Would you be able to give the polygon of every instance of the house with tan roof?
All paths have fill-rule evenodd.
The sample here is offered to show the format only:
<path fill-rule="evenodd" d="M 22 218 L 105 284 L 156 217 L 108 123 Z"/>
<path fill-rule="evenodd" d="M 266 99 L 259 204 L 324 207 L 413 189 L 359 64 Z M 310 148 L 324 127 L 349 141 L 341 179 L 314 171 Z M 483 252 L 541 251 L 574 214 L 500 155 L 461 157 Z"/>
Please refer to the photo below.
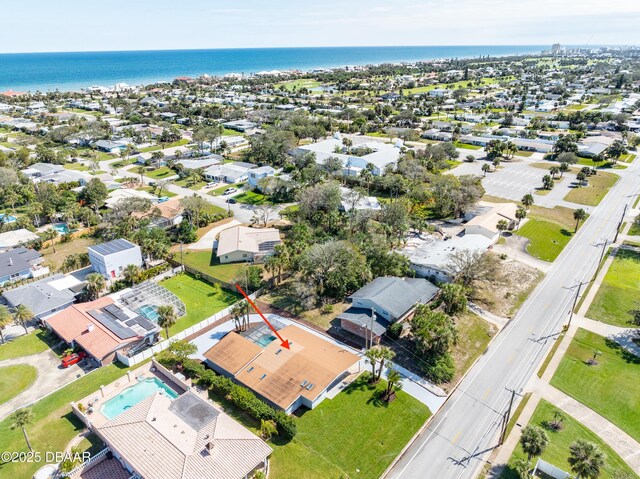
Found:
<path fill-rule="evenodd" d="M 250 389 L 267 403 L 290 414 L 302 406 L 312 409 L 322 402 L 328 395 L 348 377 L 360 372 L 360 358 L 355 354 L 318 335 L 314 334 L 294 325 L 282 327 L 279 333 L 289 341 L 290 349 L 283 347 L 279 341 L 263 337 L 255 342 L 251 337 L 231 331 L 204 354 L 206 363 L 217 372 L 233 379 L 238 383 Z"/>
<path fill-rule="evenodd" d="M 133 476 L 148 479 L 241 479 L 249 476 L 255 471 L 265 468 L 272 450 L 266 443 L 227 415 L 191 391 L 187 391 L 175 399 L 163 394 L 157 393 L 140 402 L 111 420 L 99 425 L 94 425 L 92 429 L 107 445 L 114 455 Z"/>
<path fill-rule="evenodd" d="M 518 207 L 515 203 L 507 203 L 497 204 L 485 202 L 479 202 L 474 211 L 470 214 L 471 218 L 465 225 L 464 235 L 477 234 L 482 235 L 494 241 L 498 238 L 500 232 L 496 224 L 502 220 L 507 221 L 509 231 L 516 226 L 517 221 L 516 214 Z"/>
<path fill-rule="evenodd" d="M 44 324 L 61 338 L 71 347 L 79 347 L 101 365 L 111 364 L 119 351 L 122 354 L 146 347 L 156 342 L 160 329 L 156 323 L 127 309 L 116 305 L 111 297 L 103 297 L 91 302 L 74 304 L 43 320 Z"/>
<path fill-rule="evenodd" d="M 179 198 L 175 198 L 170 200 L 152 205 L 150 211 L 144 212 L 133 212 L 132 215 L 137 218 L 141 218 L 151 216 L 151 223 L 156 226 L 162 228 L 170 228 L 181 223 L 183 216 L 184 208 L 181 204 Z"/>
<path fill-rule="evenodd" d="M 264 228 L 260 229 L 243 226 L 237 226 L 221 231 L 219 237 L 217 244 L 217 255 L 221 263 L 244 262 L 259 262 L 263 261 L 265 257 L 273 253 L 275 246 L 281 243 L 280 235 L 277 229 L 271 228 Z"/>

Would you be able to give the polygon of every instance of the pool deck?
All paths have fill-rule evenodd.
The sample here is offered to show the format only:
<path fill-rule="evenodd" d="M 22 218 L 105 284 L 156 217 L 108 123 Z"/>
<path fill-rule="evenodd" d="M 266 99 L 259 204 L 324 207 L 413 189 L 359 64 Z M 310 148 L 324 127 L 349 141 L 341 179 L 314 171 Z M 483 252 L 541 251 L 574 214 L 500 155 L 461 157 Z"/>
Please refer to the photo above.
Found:
<path fill-rule="evenodd" d="M 155 361 L 152 361 L 144 365 L 134 371 L 129 371 L 127 375 L 110 384 L 103 386 L 97 391 L 74 403 L 72 403 L 72 407 L 75 413 L 87 426 L 94 425 L 99 426 L 110 420 L 100 412 L 101 406 L 111 399 L 117 396 L 126 389 L 138 383 L 139 379 L 158 378 L 168 386 L 179 394 L 183 393 L 191 387 L 190 381 L 183 381 Z M 80 404 L 85 408 L 85 412 L 80 411 Z M 93 412 L 88 412 L 89 407 Z"/>

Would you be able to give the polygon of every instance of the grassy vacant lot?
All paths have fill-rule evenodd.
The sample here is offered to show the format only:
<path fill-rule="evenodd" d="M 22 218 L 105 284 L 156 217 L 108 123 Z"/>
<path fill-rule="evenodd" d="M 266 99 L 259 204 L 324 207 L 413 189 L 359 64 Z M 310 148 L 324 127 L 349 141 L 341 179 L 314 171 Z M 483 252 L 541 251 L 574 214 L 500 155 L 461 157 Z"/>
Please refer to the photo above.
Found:
<path fill-rule="evenodd" d="M 89 167 L 83 163 L 82 163 L 76 162 L 78 163 L 67 163 L 63 165 L 65 169 L 73 170 L 78 171 L 88 171 Z"/>
<path fill-rule="evenodd" d="M 174 293 L 182 300 L 185 305 L 187 310 L 187 314 L 178 320 L 174 326 L 169 329 L 170 336 L 172 336 L 194 325 L 219 311 L 236 302 L 240 297 L 240 295 L 216 288 L 205 281 L 199 280 L 187 274 L 180 274 L 161 282 L 161 285 Z"/>
<path fill-rule="evenodd" d="M 292 91 L 295 89 L 304 89 L 302 88 L 310 89 L 315 88 L 321 85 L 317 80 L 308 78 L 304 78 L 295 80 L 281 83 L 274 85 L 274 87 L 279 89 L 283 86 L 286 91 Z"/>
<path fill-rule="evenodd" d="M 195 190 L 199 190 L 205 186 L 206 186 L 207 182 L 205 181 L 199 181 L 195 183 L 188 186 L 188 179 L 185 178 L 180 180 L 175 181 L 176 185 L 188 188 Z"/>
<path fill-rule="evenodd" d="M 573 217 L 573 210 L 563 207 L 556 207 L 552 209 L 534 206 L 530 209 L 528 221 L 517 230 L 518 235 L 528 238 L 530 242 L 526 250 L 533 256 L 543 260 L 552 262 L 562 251 L 573 235 L 575 224 Z"/>
<path fill-rule="evenodd" d="M 0 382 L 0 405 L 16 396 L 33 385 L 35 381 L 37 374 L 36 368 L 30 365 L 22 364 L 18 364 L 0 368 L 0 377 L 3 379 Z"/>
<path fill-rule="evenodd" d="M 402 391 L 398 392 L 396 400 L 389 404 L 379 401 L 378 394 L 387 384 L 383 381 L 371 388 L 362 376 L 334 398 L 325 400 L 315 409 L 304 412 L 298 420 L 298 433 L 292 441 L 283 444 L 277 440 L 270 444 L 274 451 L 271 457 L 271 476 L 279 478 L 313 479 L 368 478 L 379 477 L 410 439 L 430 416 L 430 412 L 426 406 Z M 247 427 L 258 433 L 259 423 L 243 414 L 223 399 L 212 395 L 214 400 L 222 404 L 226 412 Z"/>
<path fill-rule="evenodd" d="M 478 150 L 482 149 L 482 147 L 478 145 L 474 145 L 465 143 L 462 143 L 457 141 L 453 143 L 457 148 L 473 150 Z"/>
<path fill-rule="evenodd" d="M 609 420 L 636 440 L 640 442 L 640 358 L 630 353 L 616 343 L 589 331 L 579 329 L 576 334 L 551 381 L 553 386 L 566 393 Z M 593 357 L 595 349 L 603 354 L 597 357 L 598 365 L 588 365 L 585 361 Z"/>
<path fill-rule="evenodd" d="M 85 426 L 73 413 L 69 404 L 72 401 L 77 401 L 98 390 L 101 385 L 108 384 L 125 375 L 128 369 L 114 364 L 97 369 L 34 404 L 32 408 L 35 417 L 34 424 L 27 427 L 30 440 L 35 451 L 41 452 L 43 459 L 46 451 L 58 452 L 63 450 L 72 438 L 80 432 Z M 5 451 L 28 451 L 22 432 L 18 429 L 13 431 L 9 428 L 11 421 L 7 418 L 0 422 L 0 443 Z M 0 462 L 0 477 L 23 478 L 30 477 L 45 463 L 27 462 L 16 462 L 6 463 Z"/>
<path fill-rule="evenodd" d="M 597 175 L 589 177 L 588 182 L 588 186 L 573 188 L 569 192 L 563 199 L 567 201 L 584 205 L 595 206 L 605 197 L 611 187 L 616 183 L 619 178 L 619 176 L 615 174 L 603 172 L 599 172 Z"/>
<path fill-rule="evenodd" d="M 55 244 L 55 254 L 52 247 L 43 248 L 40 252 L 41 252 L 47 264 L 51 267 L 52 271 L 56 271 L 60 269 L 67 256 L 79 253 L 87 253 L 87 247 L 97 243 L 95 239 L 88 237 L 79 237 L 65 243 L 59 242 Z"/>
<path fill-rule="evenodd" d="M 603 479 L 614 479 L 618 473 L 626 472 L 631 477 L 637 477 L 630 467 L 603 441 L 599 438 L 597 434 L 584 426 L 577 420 L 565 414 L 566 418 L 563 422 L 563 428 L 559 431 L 555 431 L 546 424 L 554 418 L 554 412 L 559 410 L 547 401 L 541 400 L 532 417 L 530 423 L 544 428 L 549 438 L 549 442 L 541 458 L 567 472 L 572 472 L 567 460 L 571 443 L 578 439 L 583 439 L 597 444 L 606 455 L 606 464 L 599 477 Z M 517 459 L 526 459 L 526 455 L 519 444 L 511 457 L 506 468 L 501 476 L 501 479 L 517 479 L 518 475 L 511 467 Z M 531 463 L 535 463 L 535 458 Z"/>
<path fill-rule="evenodd" d="M 610 162 L 606 161 L 595 162 L 590 158 L 579 158 L 577 164 L 583 166 L 587 166 L 601 170 L 606 169 L 625 169 L 627 166 L 619 162 L 614 165 Z"/>
<path fill-rule="evenodd" d="M 157 196 L 157 191 L 155 187 L 147 186 L 143 187 L 135 188 L 139 191 L 144 191 Z M 177 194 L 169 191 L 165 188 L 163 188 L 162 193 L 162 197 L 164 197 L 171 198 L 177 196 Z"/>
<path fill-rule="evenodd" d="M 177 175 L 174 171 L 167 167 L 163 166 L 155 170 L 145 172 L 144 175 L 150 178 L 157 179 L 162 179 Z"/>
<path fill-rule="evenodd" d="M 626 249 L 620 249 L 613 261 L 587 313 L 587 317 L 610 324 L 623 327 L 630 327 L 632 318 L 631 310 L 640 309 L 640 252 Z"/>
<path fill-rule="evenodd" d="M 41 353 L 45 351 L 58 341 L 52 334 L 42 330 L 38 330 L 19 337 L 0 345 L 0 361 L 35 354 Z"/>
<path fill-rule="evenodd" d="M 439 385 L 446 390 L 448 390 L 455 385 L 471 366 L 476 359 L 485 351 L 491 339 L 497 332 L 497 327 L 487 322 L 471 311 L 468 311 L 461 316 L 456 318 L 456 324 L 458 332 L 458 343 L 451 349 L 451 354 L 454 360 L 455 366 L 455 375 L 451 382 Z"/>
<path fill-rule="evenodd" d="M 220 264 L 213 250 L 194 250 L 192 251 L 185 251 L 183 256 L 184 260 L 184 264 L 212 277 L 224 282 L 231 283 L 244 265 L 243 263 L 238 263 Z"/>

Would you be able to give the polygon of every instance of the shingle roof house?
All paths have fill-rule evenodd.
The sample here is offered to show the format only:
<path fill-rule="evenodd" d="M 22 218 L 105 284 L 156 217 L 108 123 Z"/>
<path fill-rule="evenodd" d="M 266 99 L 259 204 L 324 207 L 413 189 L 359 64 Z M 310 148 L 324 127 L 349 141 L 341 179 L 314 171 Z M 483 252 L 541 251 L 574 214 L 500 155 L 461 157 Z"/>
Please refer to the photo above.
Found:
<path fill-rule="evenodd" d="M 43 259 L 40 253 L 32 249 L 28 249 L 23 247 L 19 247 L 2 253 L 0 253 L 0 286 L 11 281 L 16 281 L 32 277 L 36 277 L 49 272 L 48 268 L 39 266 Z"/>
<path fill-rule="evenodd" d="M 56 274 L 56 275 L 19 287 L 5 291 L 2 296 L 10 307 L 14 308 L 20 304 L 27 306 L 32 312 L 36 318 L 41 319 L 46 316 L 73 304 L 76 297 L 84 287 L 84 283 L 79 281 L 72 277 L 66 277 L 62 274 Z"/>
<path fill-rule="evenodd" d="M 134 474 L 145 479 L 239 479 L 247 477 L 255 470 L 263 468 L 272 450 L 267 444 L 244 427 L 191 391 L 187 391 L 174 400 L 163 394 L 156 393 L 106 423 L 93 426 L 94 431 L 129 467 Z"/>
<path fill-rule="evenodd" d="M 372 334 L 374 341 L 378 342 L 391 323 L 403 320 L 412 314 L 417 304 L 425 304 L 432 300 L 439 291 L 438 287 L 421 278 L 378 277 L 357 291 L 348 298 L 353 305 L 338 316 L 342 328 L 360 337 L 367 338 Z"/>

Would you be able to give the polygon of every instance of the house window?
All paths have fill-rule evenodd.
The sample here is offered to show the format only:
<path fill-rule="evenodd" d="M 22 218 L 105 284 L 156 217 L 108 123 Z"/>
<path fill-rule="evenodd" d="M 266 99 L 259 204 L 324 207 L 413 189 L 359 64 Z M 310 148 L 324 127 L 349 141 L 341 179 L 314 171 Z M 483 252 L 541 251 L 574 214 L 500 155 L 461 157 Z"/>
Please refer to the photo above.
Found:
<path fill-rule="evenodd" d="M 248 256 L 245 252 L 242 256 L 244 258 L 246 258 Z"/>

